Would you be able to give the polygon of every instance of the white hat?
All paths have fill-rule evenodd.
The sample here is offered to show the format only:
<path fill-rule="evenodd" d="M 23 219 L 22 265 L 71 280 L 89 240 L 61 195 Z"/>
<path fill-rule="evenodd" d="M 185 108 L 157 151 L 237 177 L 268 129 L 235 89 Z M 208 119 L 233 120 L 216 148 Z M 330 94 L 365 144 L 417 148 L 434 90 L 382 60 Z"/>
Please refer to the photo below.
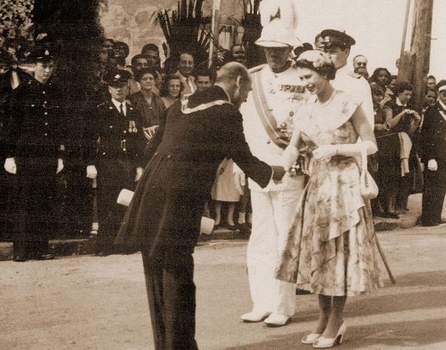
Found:
<path fill-rule="evenodd" d="M 269 47 L 294 47 L 300 45 L 301 43 L 296 37 L 295 32 L 297 25 L 297 11 L 295 3 L 295 0 L 262 0 L 260 3 L 260 8 L 261 23 L 263 27 L 261 36 L 255 43 L 260 46 Z"/>
<path fill-rule="evenodd" d="M 274 18 L 271 22 L 262 29 L 261 37 L 254 43 L 260 46 L 267 47 L 295 47 L 301 44 L 295 35 L 293 29 L 287 29 L 280 18 Z"/>

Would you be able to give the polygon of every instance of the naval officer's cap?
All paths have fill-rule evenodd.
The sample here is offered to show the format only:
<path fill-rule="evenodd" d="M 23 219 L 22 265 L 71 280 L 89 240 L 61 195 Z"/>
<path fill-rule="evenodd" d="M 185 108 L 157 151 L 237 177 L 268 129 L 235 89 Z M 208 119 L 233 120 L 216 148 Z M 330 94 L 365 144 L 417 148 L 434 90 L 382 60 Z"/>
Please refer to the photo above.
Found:
<path fill-rule="evenodd" d="M 120 69 L 116 69 L 109 72 L 105 78 L 105 80 L 109 86 L 114 87 L 121 87 L 128 84 L 128 80 L 131 78 L 131 74 L 129 71 Z"/>
<path fill-rule="evenodd" d="M 351 47 L 356 43 L 355 39 L 350 36 L 346 34 L 345 30 L 331 29 L 324 29 L 320 34 L 324 41 L 324 49 L 329 49 L 338 47 L 343 50 Z"/>

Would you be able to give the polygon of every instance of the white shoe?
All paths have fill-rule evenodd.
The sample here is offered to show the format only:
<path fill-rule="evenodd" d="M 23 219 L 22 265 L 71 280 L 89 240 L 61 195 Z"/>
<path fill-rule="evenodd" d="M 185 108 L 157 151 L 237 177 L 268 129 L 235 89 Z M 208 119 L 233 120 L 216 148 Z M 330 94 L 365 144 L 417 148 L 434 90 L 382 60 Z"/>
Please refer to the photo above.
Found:
<path fill-rule="evenodd" d="M 287 316 L 280 314 L 273 313 L 267 318 L 264 321 L 265 324 L 271 327 L 278 327 L 286 325 L 290 320 L 291 319 Z"/>
<path fill-rule="evenodd" d="M 253 323 L 256 322 L 260 322 L 266 319 L 271 313 L 269 312 L 263 312 L 251 311 L 253 312 L 246 313 L 241 316 L 241 320 L 242 320 L 245 322 L 249 322 Z"/>
<path fill-rule="evenodd" d="M 301 342 L 304 344 L 314 344 L 322 334 L 315 333 L 312 333 L 308 334 L 303 337 Z"/>
<path fill-rule="evenodd" d="M 328 338 L 320 337 L 313 343 L 313 347 L 318 349 L 323 348 L 330 348 L 338 344 L 342 344 L 343 339 L 346 331 L 346 326 L 344 321 L 334 338 Z"/>

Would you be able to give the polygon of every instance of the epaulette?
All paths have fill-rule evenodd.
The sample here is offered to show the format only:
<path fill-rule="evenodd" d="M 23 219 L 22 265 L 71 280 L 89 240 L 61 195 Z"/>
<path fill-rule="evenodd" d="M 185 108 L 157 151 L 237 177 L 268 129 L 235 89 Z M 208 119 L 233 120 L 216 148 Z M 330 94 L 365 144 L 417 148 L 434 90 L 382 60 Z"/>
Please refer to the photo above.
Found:
<path fill-rule="evenodd" d="M 263 64 L 253 67 L 249 69 L 248 70 L 249 73 L 252 74 L 260 71 L 268 64 L 264 63 L 266 64 Z"/>
<path fill-rule="evenodd" d="M 104 102 L 99 104 L 95 107 L 97 108 L 101 108 L 101 107 L 106 105 L 106 103 Z"/>
<path fill-rule="evenodd" d="M 348 75 L 356 79 L 360 79 L 362 76 L 360 74 L 353 72 L 349 72 Z"/>

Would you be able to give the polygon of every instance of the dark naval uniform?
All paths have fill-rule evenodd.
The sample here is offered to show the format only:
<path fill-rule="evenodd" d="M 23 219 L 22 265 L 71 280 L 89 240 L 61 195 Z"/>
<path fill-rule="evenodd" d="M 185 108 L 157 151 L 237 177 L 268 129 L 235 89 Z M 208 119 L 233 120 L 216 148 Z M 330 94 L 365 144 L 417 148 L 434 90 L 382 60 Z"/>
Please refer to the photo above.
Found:
<path fill-rule="evenodd" d="M 97 106 L 86 128 L 87 135 L 90 145 L 86 161 L 86 165 L 95 165 L 97 172 L 98 220 L 99 226 L 96 249 L 96 253 L 106 255 L 111 253 L 112 245 L 126 208 L 116 202 L 120 191 L 124 189 L 133 190 L 135 185 L 136 168 L 145 165 L 142 156 L 144 151 L 145 141 L 140 116 L 130 105 L 126 103 L 126 115 L 122 114 L 116 107 L 111 100 Z"/>
<path fill-rule="evenodd" d="M 57 219 L 55 213 L 54 203 L 57 175 L 58 158 L 62 158 L 64 151 L 64 133 L 65 117 L 61 102 L 60 90 L 49 80 L 45 85 L 34 79 L 30 79 L 12 92 L 11 103 L 11 112 L 5 137 L 7 158 L 14 157 L 17 169 L 16 180 L 17 185 L 13 199 L 15 210 L 13 235 L 14 249 L 14 254 L 19 260 L 44 257 L 48 252 L 48 242 L 51 232 L 57 228 Z"/>
<path fill-rule="evenodd" d="M 428 108 L 425 113 L 424 118 L 424 122 L 421 131 L 421 139 L 420 143 L 421 153 L 421 159 L 425 166 L 425 186 L 423 191 L 422 200 L 421 224 L 424 226 L 436 226 L 443 222 L 441 216 L 446 190 L 446 110 L 444 105 L 437 101 L 435 105 Z M 428 162 L 434 159 L 437 163 L 438 168 L 435 172 L 428 169 Z"/>

